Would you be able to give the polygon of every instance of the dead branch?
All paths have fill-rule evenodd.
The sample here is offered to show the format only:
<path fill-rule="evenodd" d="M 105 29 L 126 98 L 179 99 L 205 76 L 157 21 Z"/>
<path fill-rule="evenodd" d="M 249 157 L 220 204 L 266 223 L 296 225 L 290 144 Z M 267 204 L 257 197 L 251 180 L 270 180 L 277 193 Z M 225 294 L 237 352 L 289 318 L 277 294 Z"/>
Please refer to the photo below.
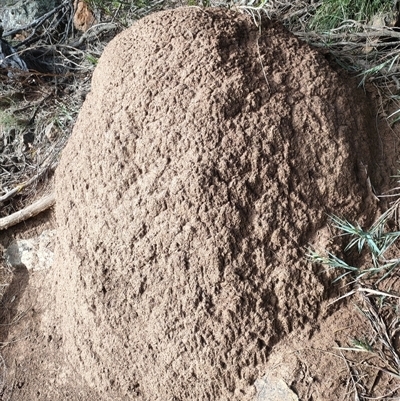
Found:
<path fill-rule="evenodd" d="M 118 25 L 114 23 L 100 23 L 95 25 L 94 25 L 90 28 L 76 41 L 68 45 L 71 47 L 76 48 L 77 48 L 85 42 L 88 42 L 93 39 L 98 39 L 98 37 L 101 33 L 108 32 L 115 29 L 118 29 Z"/>
<path fill-rule="evenodd" d="M 22 191 L 22 189 L 23 189 L 36 181 L 42 176 L 45 171 L 43 170 L 41 173 L 20 184 L 16 187 L 0 197 L 0 202 L 3 202 L 8 199 Z"/>
<path fill-rule="evenodd" d="M 21 222 L 25 221 L 34 216 L 48 209 L 55 204 L 55 197 L 53 193 L 42 198 L 23 209 L 10 215 L 0 219 L 0 230 L 4 230 Z"/>

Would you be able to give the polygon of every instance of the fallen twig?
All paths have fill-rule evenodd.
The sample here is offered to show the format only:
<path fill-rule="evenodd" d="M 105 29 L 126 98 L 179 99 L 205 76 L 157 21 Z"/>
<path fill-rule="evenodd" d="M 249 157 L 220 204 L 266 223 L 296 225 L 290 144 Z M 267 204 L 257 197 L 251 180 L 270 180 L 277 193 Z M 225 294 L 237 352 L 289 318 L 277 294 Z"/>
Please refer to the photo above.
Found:
<path fill-rule="evenodd" d="M 46 170 L 43 170 L 42 172 L 26 181 L 18 185 L 13 189 L 9 191 L 5 194 L 1 196 L 0 197 L 0 202 L 3 202 L 8 199 L 22 191 L 22 190 L 36 181 L 41 177 Z"/>
<path fill-rule="evenodd" d="M 25 221 L 34 216 L 48 209 L 55 204 L 55 198 L 54 193 L 47 195 L 35 202 L 23 209 L 10 215 L 0 219 L 0 230 L 4 230 L 21 222 Z"/>
<path fill-rule="evenodd" d="M 74 48 L 77 48 L 85 42 L 92 40 L 90 39 L 94 39 L 98 38 L 98 35 L 104 32 L 107 32 L 111 30 L 119 28 L 118 27 L 118 25 L 114 23 L 101 23 L 94 25 L 90 28 L 76 41 L 75 41 L 68 45 Z"/>

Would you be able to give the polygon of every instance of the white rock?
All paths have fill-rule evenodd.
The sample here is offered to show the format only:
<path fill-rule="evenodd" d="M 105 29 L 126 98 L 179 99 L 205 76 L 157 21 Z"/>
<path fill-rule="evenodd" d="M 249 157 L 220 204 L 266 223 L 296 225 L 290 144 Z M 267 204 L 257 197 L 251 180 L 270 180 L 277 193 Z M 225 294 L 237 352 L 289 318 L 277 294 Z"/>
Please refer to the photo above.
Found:
<path fill-rule="evenodd" d="M 298 401 L 298 397 L 288 386 L 283 380 L 272 375 L 267 374 L 262 378 L 256 380 L 255 385 L 257 392 L 256 401 Z"/>
<path fill-rule="evenodd" d="M 44 230 L 40 236 L 27 239 L 22 239 L 14 240 L 7 249 L 5 253 L 6 259 L 13 268 L 21 265 L 25 265 L 27 269 L 35 271 L 49 268 L 52 266 L 54 253 L 54 243 L 56 231 L 54 230 Z"/>
<path fill-rule="evenodd" d="M 34 20 L 49 11 L 55 8 L 55 6 L 61 1 L 57 0 L 2 0 L 0 6 L 1 24 L 6 32 L 18 28 L 23 27 L 29 24 Z"/>

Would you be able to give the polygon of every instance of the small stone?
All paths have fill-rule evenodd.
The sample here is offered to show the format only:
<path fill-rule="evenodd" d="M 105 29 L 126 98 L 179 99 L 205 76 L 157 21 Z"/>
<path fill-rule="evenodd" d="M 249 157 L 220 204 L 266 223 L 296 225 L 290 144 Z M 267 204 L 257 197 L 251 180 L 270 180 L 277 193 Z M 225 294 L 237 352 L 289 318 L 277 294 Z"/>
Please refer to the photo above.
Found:
<path fill-rule="evenodd" d="M 37 237 L 26 239 L 22 239 L 14 240 L 6 250 L 5 255 L 7 262 L 14 268 L 24 265 L 29 270 L 34 271 L 43 270 L 51 267 L 53 262 L 54 248 L 55 230 L 45 230 Z"/>
<path fill-rule="evenodd" d="M 298 397 L 288 386 L 282 379 L 267 374 L 262 378 L 256 380 L 255 385 L 257 393 L 256 401 L 298 401 Z"/>

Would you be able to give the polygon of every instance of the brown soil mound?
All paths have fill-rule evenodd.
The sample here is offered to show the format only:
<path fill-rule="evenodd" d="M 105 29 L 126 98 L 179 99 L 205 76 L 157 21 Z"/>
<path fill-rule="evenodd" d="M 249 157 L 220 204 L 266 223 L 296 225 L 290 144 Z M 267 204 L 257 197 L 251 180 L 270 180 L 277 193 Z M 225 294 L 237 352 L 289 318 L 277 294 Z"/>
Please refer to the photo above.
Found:
<path fill-rule="evenodd" d="M 61 327 L 69 360 L 83 377 L 109 399 L 168 400 L 247 400 L 254 395 L 253 381 L 262 376 L 271 347 L 292 330 L 301 328 L 320 314 L 321 301 L 330 296 L 331 279 L 315 273 L 304 258 L 304 248 L 326 221 L 327 212 L 353 217 L 366 207 L 367 190 L 360 185 L 361 163 L 368 164 L 369 158 L 363 135 L 368 131 L 362 121 L 366 113 L 349 88 L 328 65 L 324 58 L 278 26 L 268 22 L 260 33 L 250 17 L 226 11 L 188 8 L 155 14 L 140 21 L 113 40 L 104 53 L 95 72 L 92 87 L 57 171 L 57 217 L 59 228 L 56 263 L 57 298 L 56 306 L 61 313 Z M 361 148 L 365 159 L 360 161 L 355 155 Z"/>

